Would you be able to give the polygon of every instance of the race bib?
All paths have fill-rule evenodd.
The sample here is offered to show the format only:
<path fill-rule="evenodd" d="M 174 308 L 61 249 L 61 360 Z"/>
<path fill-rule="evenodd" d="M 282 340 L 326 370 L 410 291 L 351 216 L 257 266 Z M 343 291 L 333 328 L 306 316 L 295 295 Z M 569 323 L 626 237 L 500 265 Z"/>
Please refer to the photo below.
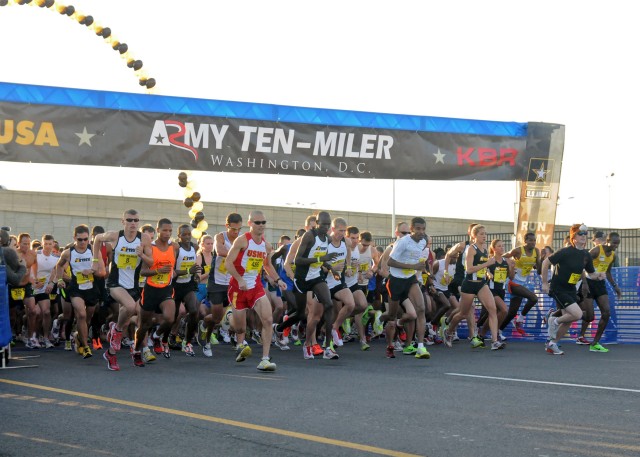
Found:
<path fill-rule="evenodd" d="M 22 288 L 11 289 L 11 296 L 13 300 L 23 300 L 25 297 L 25 290 L 26 289 Z"/>
<path fill-rule="evenodd" d="M 153 276 L 153 282 L 157 284 L 168 284 L 169 282 L 169 273 L 159 273 Z"/>
<path fill-rule="evenodd" d="M 319 268 L 322 266 L 323 262 L 319 260 L 319 259 L 327 254 L 327 251 L 318 251 L 314 252 L 313 257 L 317 259 L 317 262 L 312 263 L 310 266 L 315 268 Z"/>
<path fill-rule="evenodd" d="M 604 256 L 600 256 L 599 259 L 599 263 L 596 268 L 596 272 L 605 273 L 606 273 L 607 269 L 608 269 L 608 265 Z"/>
<path fill-rule="evenodd" d="M 507 270 L 508 269 L 504 268 L 497 267 L 494 272 L 494 282 L 497 283 L 502 283 L 506 282 L 507 274 Z"/>
<path fill-rule="evenodd" d="M 204 268 L 204 274 L 208 274 L 210 272 L 211 266 L 209 265 L 205 265 Z"/>
<path fill-rule="evenodd" d="M 579 280 L 580 280 L 582 275 L 577 273 L 572 273 L 569 279 L 568 283 L 573 285 L 577 284 Z"/>
<path fill-rule="evenodd" d="M 476 272 L 476 277 L 480 279 L 484 279 L 486 276 L 486 268 L 481 269 Z"/>
<path fill-rule="evenodd" d="M 528 276 L 532 270 L 533 266 L 531 265 L 526 265 L 522 267 L 522 275 L 524 276 Z"/>
<path fill-rule="evenodd" d="M 367 263 L 360 263 L 358 269 L 359 267 L 359 271 L 364 274 L 365 273 L 369 270 L 369 264 Z"/>
<path fill-rule="evenodd" d="M 138 257 L 136 254 L 120 253 L 118 256 L 117 265 L 118 269 L 134 269 L 137 267 Z"/>
<path fill-rule="evenodd" d="M 427 274 L 429 273 L 422 273 L 422 280 L 424 285 L 426 285 L 428 280 L 429 275 Z"/>
<path fill-rule="evenodd" d="M 77 284 L 80 285 L 84 284 L 91 283 L 94 281 L 94 277 L 92 273 L 90 273 L 86 275 L 82 273 L 78 273 L 76 276 Z"/>
<path fill-rule="evenodd" d="M 56 294 L 49 294 L 49 299 L 52 300 L 56 300 L 57 296 Z"/>
<path fill-rule="evenodd" d="M 226 258 L 222 258 L 222 260 L 219 267 L 219 271 L 223 274 L 227 274 L 226 263 Z"/>
<path fill-rule="evenodd" d="M 187 273 L 181 276 L 186 276 L 190 274 L 189 272 L 191 268 L 195 265 L 195 261 L 190 261 L 188 262 L 182 262 L 181 269 L 187 271 Z"/>
<path fill-rule="evenodd" d="M 263 263 L 263 259 L 261 258 L 256 258 L 248 257 L 246 265 L 245 272 L 255 273 L 259 273 L 261 271 Z"/>

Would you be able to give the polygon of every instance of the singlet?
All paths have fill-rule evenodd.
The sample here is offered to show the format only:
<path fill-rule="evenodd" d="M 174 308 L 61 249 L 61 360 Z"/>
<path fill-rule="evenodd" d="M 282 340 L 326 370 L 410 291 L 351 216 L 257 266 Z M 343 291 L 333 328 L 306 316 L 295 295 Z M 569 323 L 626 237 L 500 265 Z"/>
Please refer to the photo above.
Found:
<path fill-rule="evenodd" d="M 247 239 L 248 244 L 246 248 L 238 255 L 233 264 L 237 271 L 245 281 L 248 289 L 254 289 L 261 275 L 264 263 L 267 258 L 266 243 L 263 236 L 258 244 L 255 242 L 250 232 L 246 232 L 243 236 Z M 238 286 L 235 278 L 231 277 L 230 285 Z"/>
<path fill-rule="evenodd" d="M 141 233 L 137 231 L 136 235 L 132 241 L 127 240 L 124 234 L 124 230 L 120 230 L 118 239 L 113 249 L 113 257 L 107 282 L 109 287 L 121 287 L 125 289 L 133 289 L 139 286 L 140 281 L 141 259 L 136 253 L 136 249 L 141 243 Z"/>
<path fill-rule="evenodd" d="M 515 275 L 514 280 L 517 282 L 523 283 L 527 281 L 527 278 L 531 272 L 536 266 L 537 260 L 537 251 L 534 247 L 531 257 L 526 254 L 524 246 L 520 246 L 520 251 L 521 253 L 520 258 L 515 260 Z"/>
<path fill-rule="evenodd" d="M 408 235 L 397 240 L 394 244 L 389 257 L 401 263 L 410 264 L 415 264 L 419 263 L 422 256 L 422 253 L 427 244 L 425 238 L 417 242 L 410 236 Z M 390 276 L 391 275 L 397 278 L 409 278 L 417 273 L 415 269 L 403 269 L 395 267 L 389 267 Z"/>
<path fill-rule="evenodd" d="M 465 247 L 462 253 L 457 257 L 455 265 L 455 272 L 453 276 L 456 283 L 461 284 L 464 279 L 465 275 L 465 259 L 467 248 L 471 241 L 465 241 Z"/>
<path fill-rule="evenodd" d="M 434 285 L 437 290 L 442 291 L 448 291 L 448 285 L 445 279 L 444 275 L 445 269 L 444 267 L 445 263 L 445 258 L 434 261 L 438 263 L 438 270 L 434 276 Z M 456 268 L 455 264 L 449 264 L 449 273 L 452 277 L 455 273 L 455 268 Z"/>
<path fill-rule="evenodd" d="M 295 273 L 295 278 L 301 280 L 309 281 L 321 277 L 321 267 L 324 262 L 317 260 L 321 257 L 325 256 L 328 251 L 329 238 L 327 235 L 324 241 L 320 239 L 315 229 L 310 229 L 310 231 L 314 236 L 315 240 L 313 245 L 309 247 L 306 251 L 301 253 L 302 258 L 315 258 L 317 261 L 309 265 L 297 266 Z"/>
<path fill-rule="evenodd" d="M 226 257 L 218 254 L 216 249 L 214 247 L 214 263 L 213 267 L 214 271 L 213 275 L 210 274 L 210 278 L 213 276 L 213 282 L 218 285 L 228 285 L 231 277 L 226 268 Z M 224 245 L 227 249 L 227 253 L 231 249 L 232 245 L 231 241 L 230 241 L 226 232 L 222 232 L 224 239 Z"/>
<path fill-rule="evenodd" d="M 287 244 L 281 256 L 278 260 L 281 260 L 281 262 L 277 263 L 276 270 L 280 278 L 284 280 L 288 285 L 291 280 L 287 275 L 285 268 L 285 260 L 291 248 L 291 244 Z"/>
<path fill-rule="evenodd" d="M 352 251 L 358 251 L 359 257 L 359 263 L 358 270 L 360 274 L 361 280 L 359 280 L 357 284 L 365 286 L 368 285 L 369 281 L 364 275 L 371 269 L 372 259 L 371 251 L 372 247 L 370 246 L 363 252 L 359 252 L 359 245 Z"/>
<path fill-rule="evenodd" d="M 328 286 L 330 289 L 339 285 L 344 277 L 344 271 L 347 253 L 347 249 L 346 244 L 344 239 L 340 241 L 339 247 L 337 247 L 331 243 L 328 244 L 328 248 L 327 253 L 337 253 L 337 257 L 332 261 L 330 263 L 333 269 L 340 274 L 340 280 L 336 280 L 332 273 L 328 274 L 326 281 Z"/>
<path fill-rule="evenodd" d="M 38 250 L 36 255 L 37 259 L 37 267 L 36 278 L 38 282 L 44 283 L 43 287 L 39 289 L 34 289 L 34 294 L 41 294 L 45 293 L 46 288 L 51 276 L 51 274 L 57 263 L 59 257 L 52 253 L 49 255 L 45 255 L 42 250 Z"/>
<path fill-rule="evenodd" d="M 196 256 L 197 256 L 195 247 L 190 243 L 188 250 L 184 249 L 180 244 L 176 259 L 176 263 L 175 270 L 190 270 L 196 263 Z M 194 276 L 190 273 L 188 271 L 186 275 L 178 276 L 175 280 L 175 284 L 185 284 L 191 282 Z"/>
<path fill-rule="evenodd" d="M 465 259 L 466 259 L 470 246 L 472 246 L 476 251 L 474 256 L 472 265 L 475 266 L 487 262 L 488 258 L 488 254 L 486 250 L 480 251 L 476 244 L 473 245 L 468 245 L 465 249 L 464 255 Z M 473 273 L 465 273 L 465 281 L 484 281 L 486 278 L 486 267 Z"/>
<path fill-rule="evenodd" d="M 78 252 L 75 246 L 71 246 L 69 263 L 71 271 L 71 287 L 80 290 L 88 290 L 93 288 L 94 277 L 92 273 L 86 275 L 80 272 L 83 270 L 91 269 L 93 256 L 91 248 L 89 247 L 82 253 Z"/>
<path fill-rule="evenodd" d="M 211 270 L 211 264 L 207 264 L 204 252 L 200 252 L 201 262 L 202 273 L 200 274 L 204 275 L 209 274 Z M 208 280 L 208 278 L 201 282 L 201 284 L 206 284 Z M 213 254 L 212 256 L 212 261 L 213 259 Z"/>
<path fill-rule="evenodd" d="M 351 264 L 346 267 L 351 271 L 351 276 L 345 276 L 345 283 L 347 287 L 351 287 L 359 283 L 359 273 L 361 259 L 361 255 L 359 251 L 358 245 L 357 244 L 353 250 L 352 248 L 351 255 Z"/>
<path fill-rule="evenodd" d="M 425 264 L 427 263 L 430 256 L 430 251 L 429 247 L 425 245 L 425 247 L 423 250 L 419 260 L 421 263 Z M 422 285 L 426 285 L 428 278 L 429 274 L 427 268 L 427 272 L 419 271 L 418 272 L 418 282 Z"/>
<path fill-rule="evenodd" d="M 609 268 L 610 264 L 613 263 L 615 256 L 615 252 L 612 250 L 608 256 L 607 256 L 603 245 L 599 245 L 599 251 L 598 256 L 592 260 L 596 272 L 606 273 Z"/>
<path fill-rule="evenodd" d="M 487 268 L 491 273 L 493 275 L 493 279 L 489 283 L 489 288 L 492 290 L 496 290 L 498 291 L 504 289 L 504 286 L 508 277 L 508 263 L 504 257 L 499 264 L 497 261 L 492 265 Z"/>
<path fill-rule="evenodd" d="M 155 275 L 147 277 L 147 285 L 158 288 L 171 287 L 173 274 L 176 264 L 175 252 L 171 241 L 169 241 L 166 251 L 161 251 L 157 246 L 155 240 L 152 244 L 152 250 L 153 264 L 150 270 L 157 270 L 167 265 L 171 265 L 171 271 L 167 273 L 159 273 Z"/>

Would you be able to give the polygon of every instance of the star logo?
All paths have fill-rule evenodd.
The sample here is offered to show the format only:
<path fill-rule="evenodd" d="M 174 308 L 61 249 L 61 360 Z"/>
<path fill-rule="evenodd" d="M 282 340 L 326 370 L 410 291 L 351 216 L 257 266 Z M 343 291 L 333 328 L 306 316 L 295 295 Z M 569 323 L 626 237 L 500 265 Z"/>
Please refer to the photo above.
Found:
<path fill-rule="evenodd" d="M 549 170 L 545 170 L 544 165 L 542 162 L 539 169 L 533 169 L 533 173 L 534 172 L 536 176 L 535 178 L 535 182 L 544 182 L 546 181 L 546 177 L 549 172 Z"/>
<path fill-rule="evenodd" d="M 433 153 L 436 159 L 436 160 L 435 164 L 440 163 L 444 164 L 444 160 L 445 154 L 441 153 L 440 149 L 438 147 L 437 153 Z"/>
<path fill-rule="evenodd" d="M 161 135 L 159 134 L 155 137 L 154 137 L 156 141 L 156 144 L 164 144 L 164 137 Z"/>
<path fill-rule="evenodd" d="M 86 127 L 84 127 L 82 133 L 75 133 L 80 139 L 78 146 L 85 144 L 90 145 L 88 146 L 92 147 L 91 140 L 96 134 L 92 134 L 88 133 Z"/>

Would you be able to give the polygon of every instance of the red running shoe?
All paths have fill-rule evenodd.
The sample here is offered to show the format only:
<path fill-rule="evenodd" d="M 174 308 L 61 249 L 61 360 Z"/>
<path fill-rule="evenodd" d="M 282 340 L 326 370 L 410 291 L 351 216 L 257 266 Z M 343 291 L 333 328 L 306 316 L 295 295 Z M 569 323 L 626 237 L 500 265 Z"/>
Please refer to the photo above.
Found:
<path fill-rule="evenodd" d="M 322 348 L 319 344 L 314 344 L 311 349 L 314 356 L 322 355 L 324 354 L 324 350 Z"/>
<path fill-rule="evenodd" d="M 152 338 L 153 342 L 153 350 L 155 354 L 162 354 L 163 352 L 163 346 L 160 338 L 156 338 L 154 337 Z"/>
<path fill-rule="evenodd" d="M 113 371 L 117 371 L 121 370 L 118 364 L 117 359 L 115 354 L 110 354 L 108 350 L 104 352 L 103 357 L 107 362 L 107 366 L 109 370 Z"/>
<path fill-rule="evenodd" d="M 122 331 L 118 331 L 116 328 L 116 323 L 112 321 L 109 325 L 109 331 L 107 334 L 107 339 L 109 343 L 111 348 L 116 352 L 120 350 L 121 346 L 122 335 Z"/>
<path fill-rule="evenodd" d="M 394 347 L 392 346 L 388 346 L 386 349 L 386 357 L 389 358 L 395 358 L 394 349 Z"/>
<path fill-rule="evenodd" d="M 141 352 L 134 352 L 132 355 L 134 366 L 139 367 L 143 367 L 145 366 L 144 361 L 143 361 Z"/>
<path fill-rule="evenodd" d="M 516 320 L 515 323 L 515 331 L 521 335 L 522 336 L 526 336 L 527 334 L 523 326 L 523 323 Z"/>

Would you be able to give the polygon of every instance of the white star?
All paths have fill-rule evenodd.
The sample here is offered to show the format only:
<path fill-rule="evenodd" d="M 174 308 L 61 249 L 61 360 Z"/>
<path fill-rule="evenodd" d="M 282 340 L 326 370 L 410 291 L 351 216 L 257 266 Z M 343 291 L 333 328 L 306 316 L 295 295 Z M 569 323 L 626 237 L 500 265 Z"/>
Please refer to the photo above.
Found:
<path fill-rule="evenodd" d="M 444 160 L 445 154 L 441 153 L 440 149 L 438 149 L 438 152 L 433 154 L 436 158 L 436 162 L 434 163 L 440 163 L 444 164 Z"/>
<path fill-rule="evenodd" d="M 79 145 L 79 146 L 83 144 L 87 144 L 91 147 L 92 145 L 90 139 L 96 135 L 97 134 L 89 134 L 85 126 L 82 133 L 74 133 L 80 138 Z"/>
<path fill-rule="evenodd" d="M 533 169 L 536 175 L 535 181 L 543 181 L 543 183 L 546 179 L 546 176 L 549 171 L 544 169 L 544 163 L 542 163 L 540 168 L 538 169 Z"/>

